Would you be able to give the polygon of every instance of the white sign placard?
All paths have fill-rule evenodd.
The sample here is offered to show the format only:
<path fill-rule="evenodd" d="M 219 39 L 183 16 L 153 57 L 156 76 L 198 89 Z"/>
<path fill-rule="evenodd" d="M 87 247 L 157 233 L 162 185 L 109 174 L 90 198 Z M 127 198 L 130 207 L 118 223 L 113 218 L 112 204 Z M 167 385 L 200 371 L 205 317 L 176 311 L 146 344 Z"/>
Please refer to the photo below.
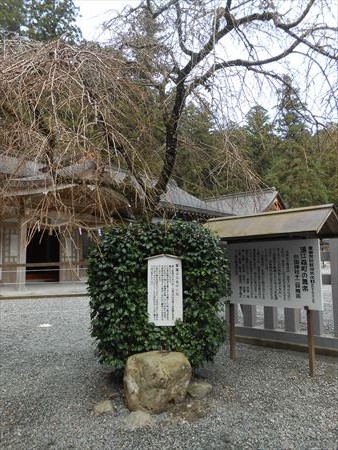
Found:
<path fill-rule="evenodd" d="M 320 254 L 319 241 L 315 239 L 299 240 L 240 243 L 228 243 L 227 248 L 227 253 L 229 257 L 231 266 L 231 285 L 232 293 L 230 299 L 230 303 L 297 308 L 307 306 L 311 309 L 323 310 L 322 283 L 320 265 Z"/>
<path fill-rule="evenodd" d="M 174 326 L 176 320 L 183 320 L 183 300 L 182 277 L 182 264 L 180 258 L 169 255 L 158 255 L 148 259 L 148 312 L 149 322 L 153 322 L 156 326 Z"/>

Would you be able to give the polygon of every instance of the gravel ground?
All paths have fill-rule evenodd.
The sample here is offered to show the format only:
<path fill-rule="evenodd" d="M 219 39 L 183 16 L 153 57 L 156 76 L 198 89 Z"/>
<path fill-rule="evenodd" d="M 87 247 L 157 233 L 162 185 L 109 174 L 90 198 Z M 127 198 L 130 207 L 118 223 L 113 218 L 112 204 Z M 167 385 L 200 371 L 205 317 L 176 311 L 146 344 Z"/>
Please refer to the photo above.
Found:
<path fill-rule="evenodd" d="M 163 414 L 157 416 L 154 426 L 132 431 L 125 426 L 125 420 L 129 413 L 123 403 L 122 385 L 112 378 L 110 371 L 97 363 L 93 343 L 89 335 L 89 311 L 87 298 L 1 301 L 1 401 L 2 415 L 1 446 L 2 450 L 57 449 L 147 449 L 312 449 L 338 449 L 338 359 L 318 357 L 317 366 L 318 374 L 314 379 L 308 376 L 307 354 L 238 344 L 238 361 L 231 362 L 226 347 L 222 348 L 214 363 L 196 371 L 195 378 L 206 380 L 214 386 L 208 398 L 208 410 L 205 417 L 196 422 L 190 422 Z M 115 408 L 113 412 L 98 416 L 94 415 L 93 408 L 96 403 L 111 398 Z"/>

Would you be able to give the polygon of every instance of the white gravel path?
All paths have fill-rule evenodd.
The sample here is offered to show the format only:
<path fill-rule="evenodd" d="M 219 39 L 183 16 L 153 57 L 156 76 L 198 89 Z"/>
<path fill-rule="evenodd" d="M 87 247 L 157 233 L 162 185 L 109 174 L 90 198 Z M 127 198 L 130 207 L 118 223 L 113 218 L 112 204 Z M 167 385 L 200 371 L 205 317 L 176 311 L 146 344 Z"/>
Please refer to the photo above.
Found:
<path fill-rule="evenodd" d="M 131 431 L 127 429 L 124 422 L 128 414 L 123 402 L 122 385 L 112 379 L 110 370 L 98 365 L 94 352 L 95 348 L 89 334 L 89 316 L 88 299 L 84 298 L 0 301 L 1 323 L 1 444 L 1 450 L 60 449 L 91 449 L 95 450 L 116 449 L 194 449 L 338 449 L 338 359 L 318 357 L 318 376 L 312 379 L 308 375 L 307 354 L 238 344 L 238 361 L 230 362 L 226 347 L 222 348 L 214 363 L 196 371 L 196 376 L 213 384 L 214 388 L 208 399 L 209 409 L 205 418 L 193 423 L 172 419 L 165 414 L 157 415 L 154 427 Z M 100 416 L 93 415 L 94 403 L 111 398 L 115 407 L 115 412 Z"/>

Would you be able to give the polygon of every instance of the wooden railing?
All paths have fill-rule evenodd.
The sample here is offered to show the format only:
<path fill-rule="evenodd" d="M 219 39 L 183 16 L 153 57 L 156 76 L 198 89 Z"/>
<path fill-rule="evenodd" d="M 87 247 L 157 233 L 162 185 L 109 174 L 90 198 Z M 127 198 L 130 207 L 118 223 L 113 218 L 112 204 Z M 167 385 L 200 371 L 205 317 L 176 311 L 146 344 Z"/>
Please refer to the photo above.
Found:
<path fill-rule="evenodd" d="M 306 323 L 306 312 L 299 309 L 267 307 L 260 307 L 247 305 L 235 306 L 235 327 L 236 339 L 240 341 L 264 345 L 269 345 L 277 347 L 306 348 L 307 344 Z M 314 323 L 315 345 L 321 353 L 338 354 L 338 239 L 331 239 L 329 242 L 329 251 L 322 252 L 322 276 L 324 303 L 324 311 L 314 311 Z"/>
<path fill-rule="evenodd" d="M 31 283 L 60 282 L 68 283 L 81 282 L 85 282 L 87 274 L 87 261 L 82 261 L 74 263 L 55 261 L 57 262 L 46 262 L 21 264 L 13 263 L 7 263 L 0 265 L 0 288 L 9 287 L 18 288 Z"/>

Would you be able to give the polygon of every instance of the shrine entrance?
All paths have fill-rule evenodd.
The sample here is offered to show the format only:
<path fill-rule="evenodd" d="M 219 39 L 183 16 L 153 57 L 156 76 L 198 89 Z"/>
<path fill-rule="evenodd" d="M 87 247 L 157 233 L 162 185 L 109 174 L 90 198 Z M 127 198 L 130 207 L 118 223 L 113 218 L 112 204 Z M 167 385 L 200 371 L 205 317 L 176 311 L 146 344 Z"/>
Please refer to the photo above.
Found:
<path fill-rule="evenodd" d="M 26 281 L 31 282 L 58 282 L 59 280 L 60 243 L 57 234 L 54 232 L 51 234 L 45 231 L 36 231 L 34 234 L 27 247 L 26 256 Z"/>

